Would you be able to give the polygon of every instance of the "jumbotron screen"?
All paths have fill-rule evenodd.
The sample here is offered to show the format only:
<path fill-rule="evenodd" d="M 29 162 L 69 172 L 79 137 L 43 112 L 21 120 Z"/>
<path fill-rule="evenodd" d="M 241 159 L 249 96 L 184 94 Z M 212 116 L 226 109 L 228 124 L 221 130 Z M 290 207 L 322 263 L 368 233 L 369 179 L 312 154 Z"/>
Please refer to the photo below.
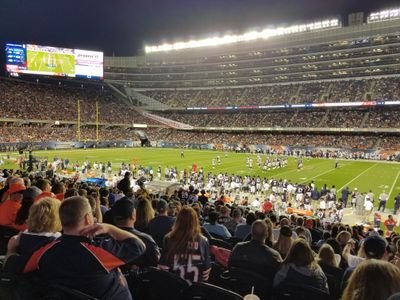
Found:
<path fill-rule="evenodd" d="M 33 74 L 54 76 L 75 77 L 88 78 L 103 79 L 103 52 L 64 48 L 27 44 L 6 43 L 5 47 L 6 57 L 6 67 L 8 72 L 13 73 Z"/>

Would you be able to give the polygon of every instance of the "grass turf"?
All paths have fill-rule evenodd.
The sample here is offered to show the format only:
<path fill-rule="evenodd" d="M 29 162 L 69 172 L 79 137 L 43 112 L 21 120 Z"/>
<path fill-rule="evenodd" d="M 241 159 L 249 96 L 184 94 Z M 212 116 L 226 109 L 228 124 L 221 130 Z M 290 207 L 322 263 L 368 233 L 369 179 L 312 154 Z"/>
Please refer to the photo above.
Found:
<path fill-rule="evenodd" d="M 75 60 L 74 55 L 69 54 L 55 53 L 44 52 L 38 51 L 34 51 L 28 50 L 27 53 L 28 63 L 28 67 L 30 71 L 50 72 L 58 74 L 75 75 Z"/>
<path fill-rule="evenodd" d="M 319 190 L 325 182 L 329 188 L 334 184 L 338 190 L 348 186 L 352 189 L 356 187 L 362 192 L 367 192 L 371 189 L 377 198 L 384 189 L 389 196 L 387 207 L 392 209 L 394 198 L 400 191 L 400 164 L 374 161 L 341 160 L 337 169 L 335 167 L 335 160 L 325 159 L 303 159 L 304 168 L 300 171 L 297 170 L 297 158 L 290 158 L 287 167 L 280 169 L 271 170 L 263 174 L 261 168 L 256 165 L 257 156 L 244 153 L 228 153 L 226 158 L 223 152 L 200 150 L 184 150 L 184 158 L 180 157 L 181 149 L 139 148 L 119 148 L 115 149 L 60 150 L 52 151 L 37 151 L 33 152 L 34 157 L 52 159 L 56 156 L 63 159 L 68 158 L 70 163 L 87 160 L 92 162 L 96 161 L 105 163 L 111 160 L 114 170 L 117 170 L 122 162 L 129 163 L 136 161 L 138 166 L 152 166 L 155 172 L 159 164 L 163 175 L 165 166 L 177 167 L 178 171 L 184 168 L 190 170 L 193 163 L 196 163 L 198 168 L 203 167 L 206 174 L 210 171 L 214 173 L 225 172 L 229 174 L 248 175 L 266 177 L 284 178 L 296 183 L 300 183 L 314 181 Z M 18 154 L 13 153 L 11 160 L 6 162 L 3 168 L 16 168 L 14 161 Z M 221 158 L 221 164 L 212 169 L 212 161 L 219 154 Z M 249 156 L 253 158 L 253 169 L 246 168 L 246 158 Z M 266 156 L 262 155 L 263 161 Z"/>

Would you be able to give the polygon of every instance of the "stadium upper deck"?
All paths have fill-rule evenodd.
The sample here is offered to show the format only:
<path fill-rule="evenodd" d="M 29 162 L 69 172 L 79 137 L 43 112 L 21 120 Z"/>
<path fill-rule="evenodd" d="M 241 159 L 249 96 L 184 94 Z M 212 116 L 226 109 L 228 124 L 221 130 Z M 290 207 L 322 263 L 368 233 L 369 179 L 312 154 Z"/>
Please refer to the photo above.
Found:
<path fill-rule="evenodd" d="M 374 18 L 371 14 L 366 24 L 342 27 L 335 19 L 328 21 L 330 25 L 323 28 L 313 27 L 302 32 L 282 34 L 264 39 L 260 38 L 223 45 L 155 52 L 136 57 L 105 57 L 105 79 L 111 82 L 123 84 L 139 89 L 179 89 L 237 87 L 284 84 L 296 82 L 330 80 L 337 80 L 362 77 L 397 76 L 400 70 L 400 20 L 397 15 L 392 13 L 386 17 Z M 253 36 L 257 36 L 257 32 L 252 32 Z"/>

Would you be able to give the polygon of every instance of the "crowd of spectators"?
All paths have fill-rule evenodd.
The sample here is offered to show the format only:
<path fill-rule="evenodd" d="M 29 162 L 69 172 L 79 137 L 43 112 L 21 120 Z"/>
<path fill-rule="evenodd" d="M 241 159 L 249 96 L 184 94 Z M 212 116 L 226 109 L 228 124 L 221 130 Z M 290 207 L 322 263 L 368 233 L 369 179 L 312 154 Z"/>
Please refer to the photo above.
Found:
<path fill-rule="evenodd" d="M 395 232 L 396 222 L 391 214 L 383 220 L 375 218 L 362 225 L 349 225 L 342 222 L 343 208 L 351 205 L 356 211 L 368 209 L 358 206 L 370 199 L 356 189 L 352 192 L 346 188 L 339 194 L 333 184 L 331 190 L 326 183 L 321 189 L 313 182 L 297 185 L 281 180 L 273 180 L 262 195 L 263 199 L 250 201 L 246 194 L 232 199 L 222 191 L 201 191 L 186 185 L 170 193 L 154 193 L 146 189 L 142 179 L 132 179 L 130 171 L 126 171 L 115 187 L 102 188 L 73 179 L 63 178 L 38 172 L 29 174 L 18 171 L 3 170 L 4 185 L 0 192 L 0 240 L 8 246 L 0 249 L 5 256 L 2 275 L 25 276 L 25 280 L 36 280 L 34 284 L 29 285 L 16 281 L 14 288 L 18 295 L 46 295 L 52 287 L 64 287 L 57 292 L 77 291 L 93 297 L 112 299 L 147 299 L 137 294 L 146 280 L 147 272 L 169 272 L 190 283 L 207 282 L 232 290 L 242 295 L 250 293 L 244 282 L 250 282 L 254 292 L 263 299 L 269 299 L 272 294 L 307 297 L 307 299 L 384 300 L 400 291 L 399 235 Z M 290 204 L 294 201 L 302 206 L 318 207 L 309 214 L 300 209 L 294 214 Z M 164 282 L 159 277 L 151 283 L 151 289 L 160 289 Z M 378 227 L 382 220 L 385 230 Z M 400 204 L 400 193 L 395 198 Z M 177 294 L 170 290 L 168 296 Z M 354 208 L 353 197 L 357 200 Z M 282 209 L 282 203 L 288 204 Z"/>
<path fill-rule="evenodd" d="M 176 112 L 172 114 L 163 113 L 159 113 L 161 116 L 196 127 L 298 127 L 312 128 L 314 127 L 329 128 L 397 128 L 400 124 L 399 109 L 386 109 L 370 110 L 364 109 L 362 110 L 309 110 L 287 111 L 244 112 L 214 112 L 210 113 L 198 112 Z"/>
<path fill-rule="evenodd" d="M 251 86 L 244 88 L 193 90 L 159 91 L 148 91 L 144 93 L 149 96 L 172 107 L 194 107 L 217 106 L 275 105 L 288 103 L 293 104 L 316 103 L 336 102 L 375 101 L 400 100 L 400 82 L 399 78 L 383 78 L 381 79 L 358 79 L 328 82 L 295 83 L 291 84 L 262 86 Z"/>
<path fill-rule="evenodd" d="M 0 117 L 25 120 L 77 121 L 78 116 L 78 106 L 77 101 L 80 101 L 80 115 L 82 123 L 96 122 L 96 102 L 98 102 L 99 112 L 99 123 L 126 124 L 138 123 L 153 124 L 154 122 L 142 116 L 132 108 L 113 96 L 111 92 L 105 89 L 98 88 L 97 90 L 92 89 L 70 88 L 62 86 L 46 85 L 4 79 L 0 79 L 0 99 L 2 104 L 0 107 Z"/>

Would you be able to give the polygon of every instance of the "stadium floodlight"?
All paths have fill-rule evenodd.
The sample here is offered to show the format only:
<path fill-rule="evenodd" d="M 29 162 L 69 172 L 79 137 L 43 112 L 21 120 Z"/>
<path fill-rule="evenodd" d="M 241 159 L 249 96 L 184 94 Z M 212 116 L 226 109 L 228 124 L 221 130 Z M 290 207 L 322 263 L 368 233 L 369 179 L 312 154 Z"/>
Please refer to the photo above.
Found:
<path fill-rule="evenodd" d="M 253 41 L 259 39 L 268 39 L 273 37 L 304 32 L 309 31 L 315 31 L 341 27 L 341 22 L 337 19 L 329 19 L 327 20 L 319 21 L 317 22 L 299 25 L 293 25 L 288 27 L 268 28 L 261 31 L 253 31 L 245 33 L 241 35 L 227 35 L 220 37 L 215 37 L 198 40 L 193 40 L 186 42 L 179 42 L 171 44 L 164 44 L 156 46 L 145 46 L 145 53 L 164 52 L 174 50 L 188 49 L 202 47 L 217 46 L 241 42 Z"/>
<path fill-rule="evenodd" d="M 367 22 L 370 23 L 385 21 L 389 20 L 398 19 L 400 18 L 400 8 L 396 8 L 398 9 L 394 9 L 384 10 L 379 12 L 375 12 L 370 14 L 367 19 Z"/>

